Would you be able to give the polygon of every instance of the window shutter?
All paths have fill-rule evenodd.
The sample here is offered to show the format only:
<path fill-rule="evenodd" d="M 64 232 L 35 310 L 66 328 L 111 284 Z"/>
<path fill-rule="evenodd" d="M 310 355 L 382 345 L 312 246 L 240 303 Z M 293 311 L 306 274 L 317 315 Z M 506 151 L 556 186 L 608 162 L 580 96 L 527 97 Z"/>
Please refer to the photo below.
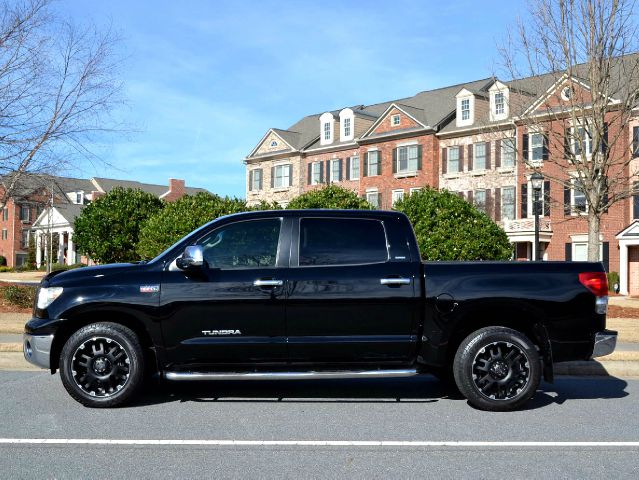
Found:
<path fill-rule="evenodd" d="M 486 188 L 485 193 L 485 212 L 491 219 L 493 216 L 493 208 L 491 194 L 491 190 Z"/>
<path fill-rule="evenodd" d="M 500 221 L 501 219 L 501 189 L 499 188 L 495 188 L 494 195 L 494 217 L 495 221 Z"/>
<path fill-rule="evenodd" d="M 456 147 L 458 148 L 459 156 L 459 162 L 458 160 L 459 168 L 459 172 L 463 172 L 464 170 L 464 149 L 461 145 L 460 147 Z"/>
<path fill-rule="evenodd" d="M 270 181 L 271 188 L 274 188 L 275 178 L 275 167 L 271 167 L 271 183 Z"/>
<path fill-rule="evenodd" d="M 545 181 L 544 183 L 544 187 L 543 210 L 543 216 L 549 217 L 550 215 L 551 194 L 550 187 L 551 189 L 550 182 L 551 181 Z"/>
<path fill-rule="evenodd" d="M 603 242 L 602 245 L 602 262 L 604 266 L 605 271 L 609 273 L 609 242 Z"/>
<path fill-rule="evenodd" d="M 528 218 L 528 206 L 527 208 L 528 202 L 528 187 L 527 183 L 523 183 L 521 186 L 521 218 L 523 219 Z"/>
<path fill-rule="evenodd" d="M 367 151 L 364 156 L 363 168 L 363 172 L 361 172 L 361 176 L 366 177 L 368 174 L 368 164 L 369 154 Z"/>
<path fill-rule="evenodd" d="M 379 209 L 383 209 L 382 196 L 381 192 L 380 191 L 377 195 L 378 195 L 378 207 Z"/>
<path fill-rule="evenodd" d="M 565 243 L 565 261 L 572 261 L 572 244 L 570 243 Z"/>
<path fill-rule="evenodd" d="M 572 155 L 571 138 L 571 129 L 568 127 L 564 129 L 564 158 L 569 159 L 570 159 Z"/>
<path fill-rule="evenodd" d="M 288 185 L 289 187 L 293 185 L 293 176 L 292 165 L 288 165 L 287 167 L 288 171 L 289 184 Z"/>
<path fill-rule="evenodd" d="M 549 156 L 549 148 L 548 137 L 545 133 L 542 137 L 543 141 L 542 160 L 548 160 Z"/>
<path fill-rule="evenodd" d="M 382 173 L 382 154 L 381 150 L 378 150 L 377 153 L 377 175 L 381 175 Z"/>
<path fill-rule="evenodd" d="M 392 151 L 393 153 L 392 170 L 393 174 L 397 173 L 397 164 L 398 152 L 398 148 L 394 148 Z"/>
<path fill-rule="evenodd" d="M 633 127 L 633 151 L 632 149 L 633 154 L 633 158 L 639 157 L 639 126 L 635 126 L 637 127 Z"/>
<path fill-rule="evenodd" d="M 607 205 L 609 200 L 608 187 L 608 177 L 604 177 L 604 184 L 603 182 L 604 191 L 602 197 L 602 202 L 605 207 L 603 212 L 607 213 L 608 211 Z"/>
<path fill-rule="evenodd" d="M 338 180 L 339 181 L 341 182 L 343 178 L 343 159 L 339 158 L 341 159 L 338 159 L 338 163 L 339 167 L 338 172 L 339 177 Z"/>
<path fill-rule="evenodd" d="M 571 213 L 571 189 L 568 185 L 564 186 L 564 215 L 568 217 Z"/>
<path fill-rule="evenodd" d="M 494 162 L 495 168 L 499 168 L 501 165 L 501 142 L 502 141 L 499 140 L 495 141 L 495 158 Z"/>
<path fill-rule="evenodd" d="M 249 186 L 248 190 L 251 191 L 252 191 L 253 183 L 254 172 L 255 171 L 251 170 L 249 172 Z"/>
<path fill-rule="evenodd" d="M 523 134 L 522 151 L 522 157 L 524 161 L 528 161 L 529 157 L 529 135 L 527 134 Z"/>
<path fill-rule="evenodd" d="M 473 204 L 473 191 L 468 191 L 467 195 L 467 199 L 468 203 Z"/>
<path fill-rule="evenodd" d="M 324 183 L 324 164 L 321 160 L 319 163 L 320 172 L 320 176 L 319 183 Z"/>
<path fill-rule="evenodd" d="M 486 169 L 491 169 L 491 142 L 485 142 L 485 165 Z"/>
<path fill-rule="evenodd" d="M 639 219 L 639 183 L 635 183 L 634 186 L 635 193 L 633 196 L 633 219 Z"/>
<path fill-rule="evenodd" d="M 441 155 L 442 169 L 441 167 L 442 174 L 446 174 L 447 172 L 447 148 L 442 148 L 441 151 Z"/>
<path fill-rule="evenodd" d="M 332 173 L 331 170 L 331 160 L 326 160 L 325 163 L 325 168 L 326 176 L 325 174 L 326 183 L 330 183 L 334 181 L 335 180 L 331 178 Z"/>
<path fill-rule="evenodd" d="M 423 151 L 422 145 L 417 145 L 417 170 L 421 170 L 422 168 L 422 149 Z"/>
<path fill-rule="evenodd" d="M 608 123 L 604 123 L 603 128 L 603 135 L 601 140 L 600 149 L 601 153 L 606 153 L 608 148 Z"/>
<path fill-rule="evenodd" d="M 312 163 L 309 163 L 307 166 L 307 185 L 311 185 L 312 181 Z"/>
<path fill-rule="evenodd" d="M 346 169 L 345 178 L 346 180 L 350 180 L 351 174 L 351 167 L 352 157 L 348 157 L 347 159 L 346 157 Z"/>
<path fill-rule="evenodd" d="M 472 172 L 473 168 L 473 153 L 474 145 L 470 144 L 467 149 L 468 151 L 468 157 L 467 170 Z M 463 166 L 460 166 L 460 171 L 463 171 Z"/>

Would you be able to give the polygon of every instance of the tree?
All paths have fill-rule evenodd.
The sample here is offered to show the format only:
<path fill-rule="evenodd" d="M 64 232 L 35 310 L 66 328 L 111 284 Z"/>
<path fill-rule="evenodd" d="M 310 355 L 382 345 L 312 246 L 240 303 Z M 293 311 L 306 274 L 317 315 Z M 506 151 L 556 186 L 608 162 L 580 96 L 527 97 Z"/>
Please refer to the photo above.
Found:
<path fill-rule="evenodd" d="M 512 247 L 505 232 L 486 215 L 457 195 L 444 190 L 440 191 L 427 187 L 404 198 L 396 203 L 394 208 L 408 216 L 414 228 L 421 254 L 424 260 L 509 260 L 512 256 Z"/>
<path fill-rule="evenodd" d="M 373 207 L 365 200 L 357 196 L 355 192 L 333 184 L 330 184 L 322 188 L 313 190 L 302 194 L 295 198 L 289 203 L 287 208 L 292 209 L 309 209 L 313 208 L 336 209 L 372 209 Z"/>
<path fill-rule="evenodd" d="M 57 17 L 50 7 L 51 0 L 18 0 L 14 2 L 3 2 L 0 6 L 0 175 L 9 174 L 0 193 L 0 209 L 4 205 L 26 173 L 58 173 L 62 170 L 77 166 L 79 159 L 88 158 L 92 163 L 100 159 L 89 150 L 89 145 L 101 135 L 114 129 L 108 114 L 120 103 L 119 95 L 121 88 L 116 78 L 117 62 L 112 50 L 117 41 L 109 30 L 103 34 L 89 27 L 81 28 Z"/>
<path fill-rule="evenodd" d="M 245 201 L 237 198 L 221 197 L 209 193 L 201 192 L 193 196 L 185 196 L 174 202 L 168 204 L 145 222 L 140 231 L 139 242 L 137 246 L 137 252 L 143 258 L 153 258 L 184 236 L 199 227 L 221 216 L 248 210 Z"/>
<path fill-rule="evenodd" d="M 98 198 L 84 208 L 75 221 L 74 228 L 74 237 L 78 250 L 90 258 L 100 263 L 127 262 L 139 259 L 136 251 L 141 227 L 145 221 L 160 211 L 164 206 L 164 202 L 152 194 L 136 189 L 117 187 L 102 197 Z"/>
<path fill-rule="evenodd" d="M 629 139 L 630 123 L 639 98 L 639 70 L 638 39 L 633 0 L 530 0 L 529 18 L 521 21 L 500 52 L 506 70 L 512 78 L 531 77 L 527 82 L 527 91 L 517 91 L 510 99 L 511 114 L 530 129 L 543 132 L 547 162 L 559 166 L 554 171 L 544 168 L 544 175 L 565 188 L 583 194 L 586 200 L 577 206 L 578 212 L 586 214 L 588 223 L 588 260 L 599 260 L 601 218 L 610 207 L 636 193 L 634 185 L 638 173 L 630 170 Z M 556 91 L 532 108 L 533 101 L 552 87 Z M 543 166 L 528 160 L 527 167 L 539 171 Z M 564 205 L 568 212 L 572 206 Z"/>

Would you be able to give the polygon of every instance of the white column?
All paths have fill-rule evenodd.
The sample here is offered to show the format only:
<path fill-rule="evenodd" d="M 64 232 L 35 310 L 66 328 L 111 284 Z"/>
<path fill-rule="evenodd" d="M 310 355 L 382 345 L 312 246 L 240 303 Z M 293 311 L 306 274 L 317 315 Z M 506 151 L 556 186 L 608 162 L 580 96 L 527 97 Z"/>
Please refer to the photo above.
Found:
<path fill-rule="evenodd" d="M 37 268 L 40 268 L 42 263 L 42 236 L 40 233 L 36 233 L 36 262 Z"/>
<path fill-rule="evenodd" d="M 628 295 L 629 286 L 628 277 L 628 246 L 626 242 L 620 240 L 619 244 L 620 250 L 619 249 L 620 257 L 619 271 L 620 279 L 620 295 Z M 612 289 L 612 285 L 608 287 Z"/>
<path fill-rule="evenodd" d="M 59 246 L 57 256 L 57 263 L 63 263 L 64 261 L 64 232 L 59 232 Z"/>
<path fill-rule="evenodd" d="M 76 263 L 75 252 L 75 248 L 73 240 L 73 234 L 72 230 L 67 232 L 68 237 L 67 250 L 67 264 L 70 265 Z"/>

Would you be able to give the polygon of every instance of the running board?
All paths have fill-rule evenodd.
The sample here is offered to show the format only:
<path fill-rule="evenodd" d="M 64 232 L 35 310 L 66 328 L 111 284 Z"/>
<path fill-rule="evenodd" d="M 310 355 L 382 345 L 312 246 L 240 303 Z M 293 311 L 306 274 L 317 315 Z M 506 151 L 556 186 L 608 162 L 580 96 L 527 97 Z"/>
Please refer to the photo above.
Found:
<path fill-rule="evenodd" d="M 395 370 L 375 370 L 353 371 L 315 371 L 293 372 L 166 372 L 164 376 L 166 380 L 175 381 L 195 381 L 200 380 L 204 381 L 215 380 L 284 380 L 307 379 L 334 379 L 369 378 L 407 377 L 417 375 L 417 370 L 413 369 Z"/>

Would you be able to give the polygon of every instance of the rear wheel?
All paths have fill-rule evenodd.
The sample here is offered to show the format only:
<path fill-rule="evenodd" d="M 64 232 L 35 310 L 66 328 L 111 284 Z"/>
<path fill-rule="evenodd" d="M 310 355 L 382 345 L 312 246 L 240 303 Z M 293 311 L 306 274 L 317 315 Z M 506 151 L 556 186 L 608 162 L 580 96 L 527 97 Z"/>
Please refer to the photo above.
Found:
<path fill-rule="evenodd" d="M 142 349 L 138 339 L 134 332 L 123 325 L 105 322 L 87 325 L 73 334 L 63 347 L 60 360 L 61 367 L 60 372 L 63 384 L 68 393 L 77 401 L 88 407 L 113 407 L 122 405 L 133 397 L 143 383 L 144 361 Z"/>
<path fill-rule="evenodd" d="M 455 357 L 453 368 L 455 381 L 460 391 L 472 405 L 483 410 L 498 411 L 508 411 L 516 409 L 524 404 L 535 394 L 541 379 L 541 363 L 539 354 L 534 344 L 523 333 L 504 327 L 487 327 L 472 333 L 460 344 Z"/>

